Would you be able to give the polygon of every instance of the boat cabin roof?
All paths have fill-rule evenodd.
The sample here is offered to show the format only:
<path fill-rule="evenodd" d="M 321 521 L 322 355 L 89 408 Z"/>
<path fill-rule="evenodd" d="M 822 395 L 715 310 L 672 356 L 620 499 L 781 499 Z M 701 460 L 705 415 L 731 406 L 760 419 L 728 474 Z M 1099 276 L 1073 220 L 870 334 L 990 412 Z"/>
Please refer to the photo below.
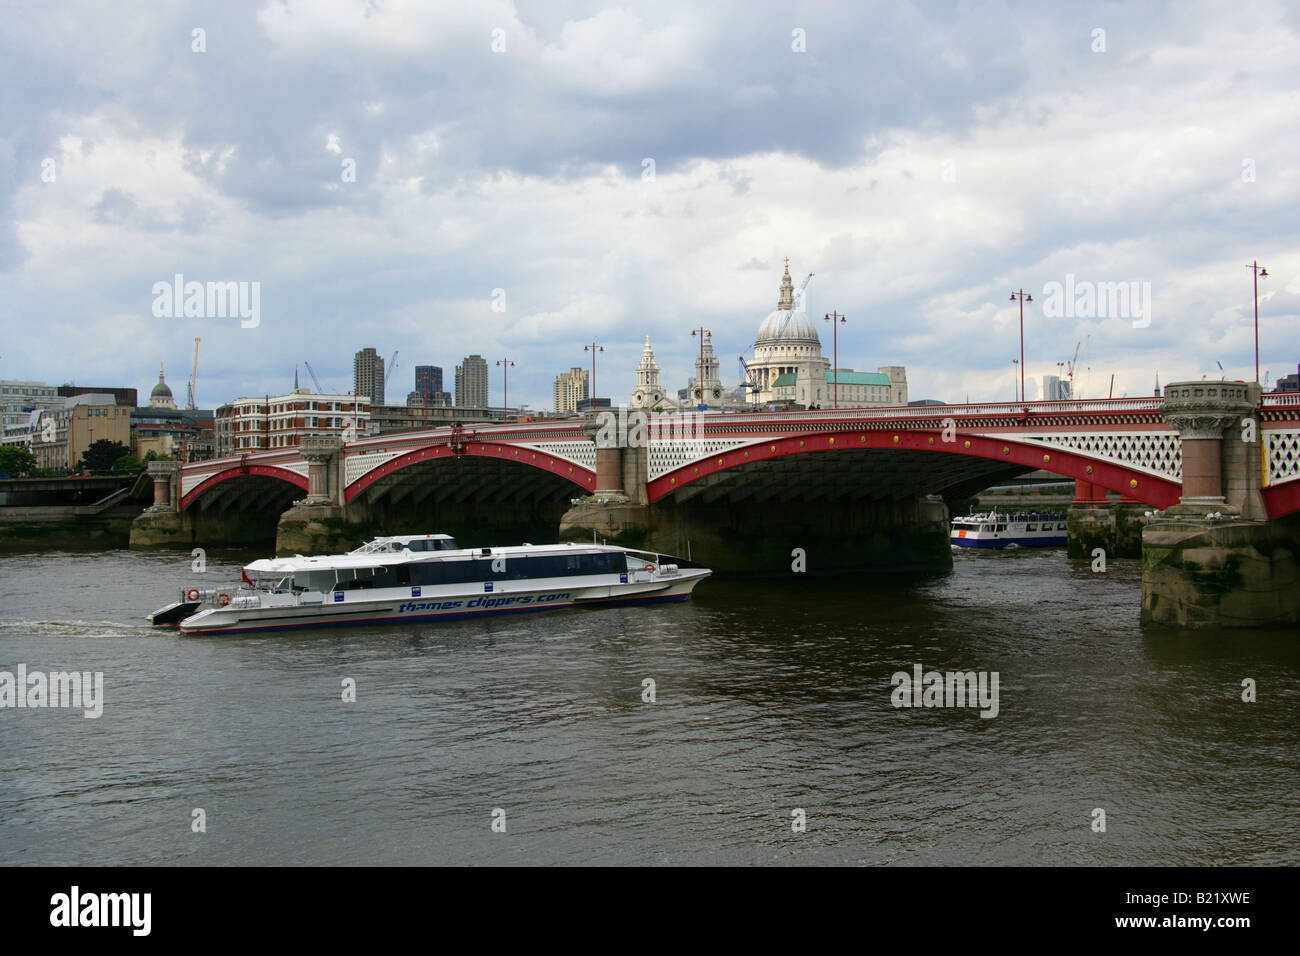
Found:
<path fill-rule="evenodd" d="M 264 559 L 253 562 L 243 568 L 247 573 L 285 575 L 308 571 L 321 571 L 389 567 L 401 564 L 504 556 L 513 557 L 578 552 L 612 552 L 629 553 L 627 549 L 613 546 L 575 543 L 513 546 L 486 548 L 456 548 L 454 540 L 446 535 L 403 535 L 375 539 L 355 551 L 345 554 L 314 556 L 295 555 L 291 557 Z M 403 544 L 421 544 L 426 540 L 451 543 L 451 548 L 431 549 L 410 549 Z M 399 546 L 371 548 L 381 542 Z"/>

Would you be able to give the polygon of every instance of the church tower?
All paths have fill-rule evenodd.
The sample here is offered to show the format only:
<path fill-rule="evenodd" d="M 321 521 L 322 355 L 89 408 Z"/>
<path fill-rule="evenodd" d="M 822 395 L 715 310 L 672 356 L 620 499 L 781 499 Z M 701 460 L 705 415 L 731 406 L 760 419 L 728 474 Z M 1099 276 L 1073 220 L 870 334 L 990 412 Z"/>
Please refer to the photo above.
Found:
<path fill-rule="evenodd" d="M 702 378 L 702 382 L 693 380 L 690 392 L 692 400 L 699 404 L 720 404 L 724 391 L 719 372 L 719 362 L 712 345 L 711 332 L 705 330 L 702 351 L 702 357 L 696 361 L 696 378 Z"/>
<path fill-rule="evenodd" d="M 664 404 L 665 394 L 660 384 L 659 377 L 660 371 L 647 335 L 642 357 L 636 369 L 637 383 L 631 404 L 631 408 L 652 409 Z"/>

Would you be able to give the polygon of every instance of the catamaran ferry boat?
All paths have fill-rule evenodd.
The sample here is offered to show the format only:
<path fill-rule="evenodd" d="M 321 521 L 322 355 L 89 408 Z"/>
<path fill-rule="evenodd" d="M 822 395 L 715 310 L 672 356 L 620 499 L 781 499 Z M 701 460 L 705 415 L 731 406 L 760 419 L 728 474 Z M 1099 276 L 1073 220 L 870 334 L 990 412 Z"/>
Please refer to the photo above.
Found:
<path fill-rule="evenodd" d="M 654 553 L 593 544 L 525 545 L 462 550 L 447 534 L 382 536 L 345 555 L 262 559 L 243 567 L 243 585 L 228 590 L 183 588 L 179 599 L 149 616 L 154 625 L 175 625 L 185 635 L 225 634 L 313 627 L 423 621 L 487 614 L 686 600 L 697 583 L 712 573 L 709 569 L 681 566 L 676 559 Z"/>
<path fill-rule="evenodd" d="M 1066 513 L 976 513 L 952 519 L 950 543 L 958 547 L 999 548 L 1015 545 L 1021 547 L 1058 546 L 1067 544 L 1067 517 Z"/>

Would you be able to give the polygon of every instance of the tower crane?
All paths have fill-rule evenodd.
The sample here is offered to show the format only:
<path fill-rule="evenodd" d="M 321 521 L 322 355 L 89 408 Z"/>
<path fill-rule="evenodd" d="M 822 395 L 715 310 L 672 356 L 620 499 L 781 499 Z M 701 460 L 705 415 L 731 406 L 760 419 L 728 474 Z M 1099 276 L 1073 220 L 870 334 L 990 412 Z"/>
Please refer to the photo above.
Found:
<path fill-rule="evenodd" d="M 339 394 L 333 390 L 324 388 L 316 375 L 309 362 L 304 360 L 304 364 L 316 387 L 319 394 Z"/>
<path fill-rule="evenodd" d="M 187 408 L 192 410 L 196 408 L 195 399 L 195 395 L 197 375 L 197 370 L 198 350 L 200 341 L 200 337 L 195 337 L 194 342 L 195 343 L 192 373 L 188 383 L 187 392 Z"/>
<path fill-rule="evenodd" d="M 815 274 L 809 273 L 795 292 L 793 298 L 793 306 L 778 332 L 778 336 L 784 334 L 794 313 L 796 310 L 811 279 Z"/>
<path fill-rule="evenodd" d="M 385 377 L 391 376 L 398 366 L 397 359 L 400 350 L 395 350 L 391 357 L 385 370 Z"/>
<path fill-rule="evenodd" d="M 756 401 L 757 394 L 763 389 L 760 385 L 755 383 L 748 369 L 744 356 L 739 356 L 738 358 L 741 375 L 741 387 L 752 392 Z"/>
<path fill-rule="evenodd" d="M 1074 376 L 1081 350 L 1086 353 L 1087 344 L 1090 339 L 1090 332 L 1084 340 L 1077 342 L 1073 357 L 1068 364 L 1068 377 L 1070 385 L 1070 398 L 1076 398 L 1074 387 Z"/>

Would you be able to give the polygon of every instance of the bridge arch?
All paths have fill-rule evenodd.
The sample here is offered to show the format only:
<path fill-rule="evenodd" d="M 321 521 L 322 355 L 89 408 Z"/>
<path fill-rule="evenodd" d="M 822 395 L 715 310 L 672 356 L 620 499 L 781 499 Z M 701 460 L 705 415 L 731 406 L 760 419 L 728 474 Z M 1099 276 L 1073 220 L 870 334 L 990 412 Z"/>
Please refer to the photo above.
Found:
<path fill-rule="evenodd" d="M 1178 503 L 1182 484 L 1141 470 L 1064 449 L 1031 444 L 1018 440 L 957 432 L 954 441 L 945 442 L 939 429 L 844 429 L 769 439 L 724 450 L 668 471 L 648 484 L 648 498 L 652 502 L 722 473 L 773 459 L 812 454 L 832 454 L 853 450 L 887 450 L 969 456 L 1013 468 L 1040 469 L 1092 483 L 1162 509 Z M 939 489 L 928 489 L 920 493 L 938 493 Z"/>
<path fill-rule="evenodd" d="M 308 488 L 308 479 L 292 470 L 274 465 L 258 464 L 235 464 L 206 478 L 181 498 L 179 510 L 183 512 L 202 499 L 209 497 L 214 490 L 228 482 L 246 480 L 251 478 L 272 479 L 306 492 Z"/>
<path fill-rule="evenodd" d="M 460 447 L 460 454 L 447 443 L 433 444 L 408 451 L 374 467 L 348 485 L 345 491 L 345 501 L 349 503 L 378 482 L 412 466 L 459 459 L 494 459 L 544 471 L 572 483 L 577 489 L 589 494 L 595 490 L 596 475 L 593 471 L 568 459 L 527 446 L 488 441 L 466 440 Z"/>

